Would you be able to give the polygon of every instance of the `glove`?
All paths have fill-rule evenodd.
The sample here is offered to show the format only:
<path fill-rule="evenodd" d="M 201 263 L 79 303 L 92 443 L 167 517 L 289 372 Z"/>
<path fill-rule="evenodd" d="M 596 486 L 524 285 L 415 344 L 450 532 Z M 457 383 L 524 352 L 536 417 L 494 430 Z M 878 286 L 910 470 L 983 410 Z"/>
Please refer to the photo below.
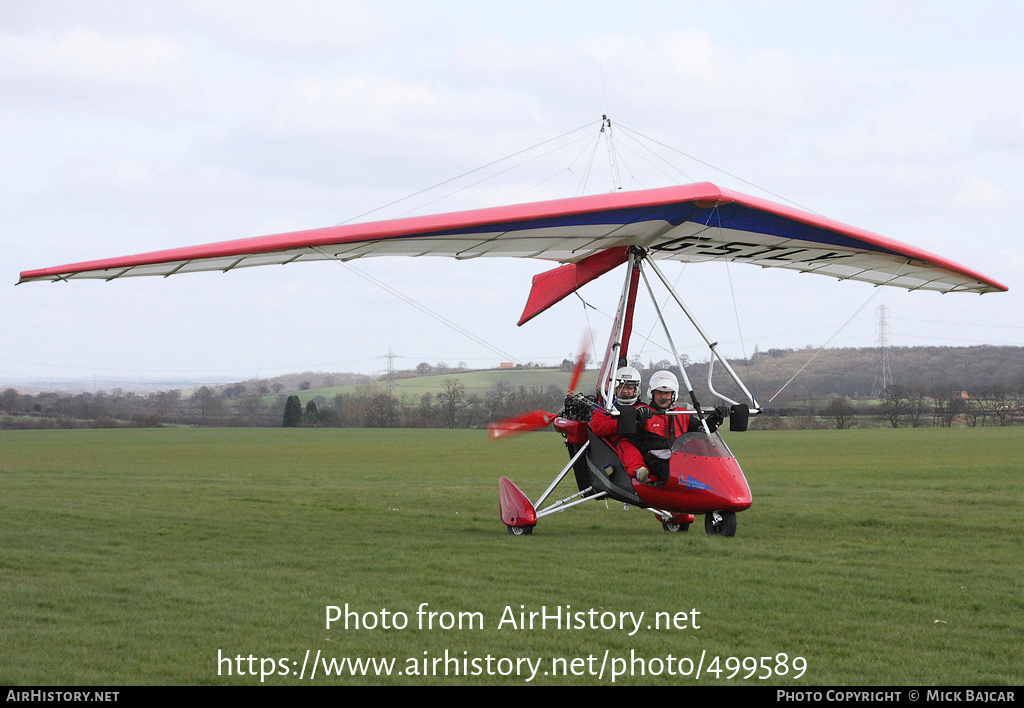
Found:
<path fill-rule="evenodd" d="M 710 431 L 715 432 L 719 426 L 723 423 L 729 411 L 723 406 L 719 406 L 706 418 L 706 422 Z"/>
<path fill-rule="evenodd" d="M 653 413 L 652 409 L 646 406 L 637 406 L 636 411 L 636 416 L 637 422 L 641 424 L 645 422 L 650 419 Z"/>

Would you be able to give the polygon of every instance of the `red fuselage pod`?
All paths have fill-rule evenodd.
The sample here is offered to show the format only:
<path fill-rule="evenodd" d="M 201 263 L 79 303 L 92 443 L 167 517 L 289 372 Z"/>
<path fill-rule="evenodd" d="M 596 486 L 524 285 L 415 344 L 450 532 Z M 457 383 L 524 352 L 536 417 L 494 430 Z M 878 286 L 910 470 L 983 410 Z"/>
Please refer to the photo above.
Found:
<path fill-rule="evenodd" d="M 535 526 L 537 521 L 536 512 L 532 504 L 524 494 L 507 477 L 501 477 L 499 481 L 499 497 L 502 522 L 511 527 Z"/>
<path fill-rule="evenodd" d="M 574 444 L 581 445 L 587 442 L 588 438 L 587 434 L 588 426 L 587 422 L 567 419 L 562 417 L 557 417 L 554 421 L 554 429 L 566 436 L 566 442 Z"/>
<path fill-rule="evenodd" d="M 709 435 L 699 432 L 685 434 L 677 440 L 672 449 L 669 480 L 663 486 L 649 486 L 633 481 L 633 486 L 636 493 L 644 502 L 652 507 L 680 513 L 704 513 L 716 511 L 743 511 L 752 505 L 752 497 L 748 484 L 736 459 L 717 433 Z"/>

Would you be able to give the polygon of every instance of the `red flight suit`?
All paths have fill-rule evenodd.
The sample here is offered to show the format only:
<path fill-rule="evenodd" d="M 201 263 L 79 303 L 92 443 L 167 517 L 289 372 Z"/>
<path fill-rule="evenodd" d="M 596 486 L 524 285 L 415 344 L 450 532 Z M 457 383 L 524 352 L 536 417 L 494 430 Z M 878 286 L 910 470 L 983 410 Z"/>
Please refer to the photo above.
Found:
<path fill-rule="evenodd" d="M 646 466 L 641 451 L 625 436 L 618 433 L 618 417 L 610 415 L 602 410 L 593 410 L 589 424 L 592 431 L 611 445 L 622 462 L 626 471 L 631 477 L 635 477 L 637 468 Z"/>
<path fill-rule="evenodd" d="M 669 449 L 677 438 L 689 431 L 691 415 L 682 414 L 670 415 L 659 414 L 659 409 L 647 404 L 639 404 L 638 409 L 642 407 L 648 409 L 652 412 L 650 416 L 630 439 L 634 447 L 639 453 L 649 471 L 663 480 L 667 480 L 669 475 L 669 462 L 648 453 L 652 450 Z M 685 411 L 686 409 L 676 407 L 672 411 Z"/>

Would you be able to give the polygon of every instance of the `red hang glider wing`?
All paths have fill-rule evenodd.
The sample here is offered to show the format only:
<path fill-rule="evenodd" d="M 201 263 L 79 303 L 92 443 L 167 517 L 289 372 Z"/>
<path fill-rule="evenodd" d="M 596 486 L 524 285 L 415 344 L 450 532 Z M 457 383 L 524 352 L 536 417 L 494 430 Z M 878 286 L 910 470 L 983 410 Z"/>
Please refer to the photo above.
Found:
<path fill-rule="evenodd" d="M 538 276 L 547 283 L 540 310 L 618 263 L 628 245 L 648 249 L 653 257 L 691 262 L 729 260 L 915 289 L 976 292 L 1004 291 L 1008 288 L 982 275 L 916 248 L 785 206 L 719 188 L 709 182 L 634 192 L 624 192 L 453 213 L 338 226 L 189 247 L 22 272 L 20 282 L 118 278 L 149 275 L 165 276 L 196 271 L 227 271 L 243 267 L 330 259 L 347 260 L 369 256 L 520 257 L 548 259 L 580 266 L 551 280 Z"/>

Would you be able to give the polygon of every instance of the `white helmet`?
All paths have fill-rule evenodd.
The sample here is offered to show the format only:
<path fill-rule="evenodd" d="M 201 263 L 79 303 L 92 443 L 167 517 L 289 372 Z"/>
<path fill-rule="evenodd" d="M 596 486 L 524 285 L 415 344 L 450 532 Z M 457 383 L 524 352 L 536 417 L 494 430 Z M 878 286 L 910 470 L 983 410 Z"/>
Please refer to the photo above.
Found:
<path fill-rule="evenodd" d="M 630 367 L 622 367 L 617 370 L 614 383 L 616 394 L 620 390 L 623 385 L 634 385 L 634 392 L 632 396 L 622 397 L 617 397 L 617 402 L 627 405 L 634 405 L 638 400 L 641 383 L 641 377 L 637 369 Z"/>
<path fill-rule="evenodd" d="M 649 381 L 648 393 L 648 397 L 653 403 L 653 393 L 656 391 L 665 391 L 673 393 L 670 405 L 675 403 L 678 393 L 679 388 L 677 379 L 675 375 L 669 371 L 662 370 L 657 372 L 652 375 Z"/>

